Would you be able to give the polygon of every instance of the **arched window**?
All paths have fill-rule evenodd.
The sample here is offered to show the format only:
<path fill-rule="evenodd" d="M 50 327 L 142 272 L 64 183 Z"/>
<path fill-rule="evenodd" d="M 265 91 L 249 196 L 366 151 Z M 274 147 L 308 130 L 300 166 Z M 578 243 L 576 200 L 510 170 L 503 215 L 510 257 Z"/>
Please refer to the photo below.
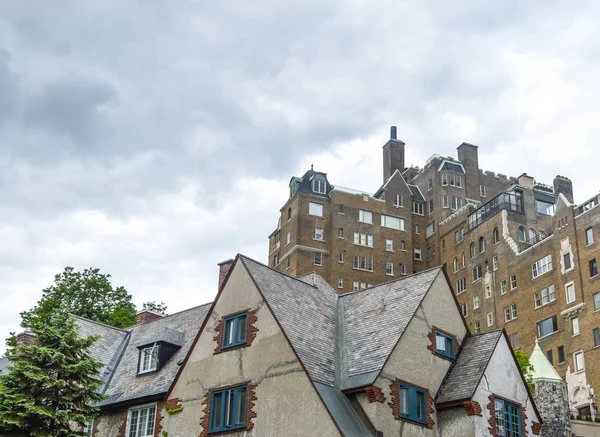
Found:
<path fill-rule="evenodd" d="M 536 236 L 536 231 L 534 229 L 530 229 L 529 232 L 529 240 L 535 240 Z"/>
<path fill-rule="evenodd" d="M 518 230 L 518 241 L 520 242 L 524 242 L 526 241 L 526 237 L 525 230 L 523 227 L 519 227 Z"/>
<path fill-rule="evenodd" d="M 481 253 L 485 251 L 485 241 L 483 236 L 479 238 L 479 243 L 478 250 L 479 248 L 479 253 Z"/>
<path fill-rule="evenodd" d="M 453 261 L 454 272 L 458 272 L 459 268 L 459 262 L 458 258 L 455 257 Z"/>
<path fill-rule="evenodd" d="M 462 267 L 464 268 L 466 265 L 466 259 L 464 251 L 461 256 L 462 258 Z"/>
<path fill-rule="evenodd" d="M 476 247 L 474 243 L 471 243 L 470 248 L 470 258 L 474 258 L 476 255 Z"/>
<path fill-rule="evenodd" d="M 494 228 L 493 233 L 493 244 L 495 244 L 499 243 L 499 232 L 498 228 Z"/>

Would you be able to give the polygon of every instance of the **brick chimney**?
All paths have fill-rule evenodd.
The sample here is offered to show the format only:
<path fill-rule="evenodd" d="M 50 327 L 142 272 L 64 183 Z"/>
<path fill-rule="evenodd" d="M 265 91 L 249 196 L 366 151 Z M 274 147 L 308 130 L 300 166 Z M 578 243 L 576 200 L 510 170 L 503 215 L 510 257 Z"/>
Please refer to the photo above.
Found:
<path fill-rule="evenodd" d="M 383 180 L 384 184 L 393 174 L 397 169 L 402 173 L 405 167 L 405 143 L 397 139 L 397 130 L 396 126 L 391 126 L 390 131 L 390 138 L 387 143 L 383 147 Z"/>
<path fill-rule="evenodd" d="M 137 313 L 137 325 L 140 325 L 160 318 L 164 317 L 164 315 L 148 310 L 142 310 Z"/>
<path fill-rule="evenodd" d="M 568 178 L 563 176 L 557 175 L 553 181 L 553 187 L 556 198 L 561 193 L 566 197 L 568 201 L 572 204 L 574 203 L 573 196 L 573 186 L 572 181 Z"/>
<path fill-rule="evenodd" d="M 219 263 L 218 262 L 219 270 L 218 290 L 220 290 L 227 275 L 233 264 L 234 260 L 235 259 L 229 259 Z"/>

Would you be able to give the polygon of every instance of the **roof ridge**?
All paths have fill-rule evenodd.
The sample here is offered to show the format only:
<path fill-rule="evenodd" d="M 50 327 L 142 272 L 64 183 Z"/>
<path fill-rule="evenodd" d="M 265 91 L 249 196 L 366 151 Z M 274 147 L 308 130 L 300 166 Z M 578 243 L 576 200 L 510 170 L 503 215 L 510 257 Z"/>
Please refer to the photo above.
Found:
<path fill-rule="evenodd" d="M 413 278 L 422 274 L 430 272 L 434 270 L 442 270 L 442 266 L 437 266 L 422 271 L 401 277 L 397 278 L 381 283 L 375 285 L 361 290 L 355 290 L 344 293 L 337 295 L 341 298 L 347 296 L 372 290 L 382 286 L 390 284 L 395 282 L 399 282 L 411 278 Z"/>
<path fill-rule="evenodd" d="M 214 302 L 211 301 L 203 304 L 188 308 L 171 314 L 165 315 L 162 317 L 155 319 L 151 320 L 140 325 L 134 325 L 128 328 L 134 328 L 139 326 L 148 325 L 154 322 L 167 319 L 168 318 L 189 311 L 195 310 L 208 305 L 210 305 Z"/>
<path fill-rule="evenodd" d="M 128 329 L 132 327 L 122 328 L 121 328 L 110 325 L 100 322 L 81 316 L 74 314 L 69 313 L 69 315 L 77 319 L 78 319 L 95 324 L 116 330 L 127 334 L 129 332 Z M 136 325 L 131 325 L 134 326 Z"/>
<path fill-rule="evenodd" d="M 315 274 L 319 276 L 323 281 L 329 285 L 325 279 L 320 275 L 314 271 L 303 274 L 297 277 L 286 274 L 254 259 L 242 254 L 238 255 L 243 259 L 251 261 L 278 274 L 288 278 L 292 279 L 310 287 L 319 288 L 306 282 L 298 278 L 305 276 L 309 274 Z M 330 285 L 329 288 L 335 295 L 338 295 L 333 288 Z"/>

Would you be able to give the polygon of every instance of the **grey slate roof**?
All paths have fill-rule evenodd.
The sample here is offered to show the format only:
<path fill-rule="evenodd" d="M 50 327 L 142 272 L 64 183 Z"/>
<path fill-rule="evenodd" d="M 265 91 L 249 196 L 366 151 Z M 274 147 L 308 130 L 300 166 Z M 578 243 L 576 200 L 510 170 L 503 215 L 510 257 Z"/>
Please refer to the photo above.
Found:
<path fill-rule="evenodd" d="M 350 293 L 341 296 L 343 310 L 348 376 L 354 376 L 371 372 L 379 372 L 401 336 L 412 317 L 437 275 L 441 273 L 441 268 L 435 268 L 426 271 L 364 290 Z M 386 309 L 381 311 L 382 303 Z"/>
<path fill-rule="evenodd" d="M 299 357 L 313 380 L 322 382 L 332 386 L 335 378 L 335 310 L 337 294 L 320 276 L 311 273 L 303 276 L 302 280 L 285 275 L 251 259 L 241 256 L 240 258 L 256 282 Z M 317 286 L 310 285 L 315 281 Z"/>
<path fill-rule="evenodd" d="M 460 163 L 452 162 L 445 160 L 439 170 L 440 171 L 452 171 L 458 173 L 465 174 L 464 168 L 463 167 Z"/>
<path fill-rule="evenodd" d="M 408 186 L 410 190 L 412 195 L 412 199 L 419 202 L 425 202 L 425 200 L 420 190 L 417 185 L 408 184 Z"/>
<path fill-rule="evenodd" d="M 503 334 L 501 329 L 480 334 L 469 336 L 464 343 L 461 352 L 438 393 L 435 403 L 443 403 L 469 399 L 473 396 L 478 385 L 497 344 Z"/>
<path fill-rule="evenodd" d="M 11 361 L 7 358 L 0 358 L 0 375 L 8 373 L 8 368 L 10 365 Z"/>
<path fill-rule="evenodd" d="M 206 304 L 126 329 L 129 336 L 123 341 L 127 342 L 120 357 L 112 378 L 105 389 L 105 394 L 110 397 L 96 405 L 105 406 L 135 399 L 163 394 L 167 392 L 179 368 L 177 362 L 185 357 L 206 316 L 211 304 Z M 171 333 L 171 338 L 175 338 L 182 343 L 182 347 L 162 366 L 158 372 L 137 376 L 139 356 L 139 346 L 150 344 L 162 338 L 164 333 L 174 331 L 180 334 Z"/>

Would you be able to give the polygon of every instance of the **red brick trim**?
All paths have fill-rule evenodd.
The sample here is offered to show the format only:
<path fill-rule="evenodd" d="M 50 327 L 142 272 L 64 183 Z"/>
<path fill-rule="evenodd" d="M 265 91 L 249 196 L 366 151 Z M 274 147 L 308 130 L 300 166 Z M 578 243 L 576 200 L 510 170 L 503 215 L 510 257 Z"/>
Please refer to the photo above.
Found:
<path fill-rule="evenodd" d="M 92 437 L 97 437 L 98 430 L 99 418 L 97 418 L 93 421 L 92 430 Z"/>
<path fill-rule="evenodd" d="M 165 406 L 165 402 L 160 401 L 158 402 L 157 402 L 155 418 L 154 433 L 154 437 L 162 437 L 161 432 L 163 428 L 162 423 L 161 423 L 164 417 L 163 413 L 163 407 Z"/>
<path fill-rule="evenodd" d="M 536 422 L 533 422 L 532 425 L 532 433 L 535 435 L 540 435 L 541 433 L 541 424 Z"/>
<path fill-rule="evenodd" d="M 256 398 L 256 390 L 257 384 L 254 384 L 248 381 L 227 386 L 214 388 L 210 390 L 204 395 L 204 399 L 201 405 L 204 405 L 203 415 L 200 423 L 202 427 L 202 431 L 198 437 L 208 437 L 209 424 L 210 418 L 210 405 L 213 392 L 229 389 L 245 385 L 247 385 L 247 396 L 246 419 L 246 426 L 245 430 L 251 430 L 254 426 L 253 420 L 257 415 L 254 410 Z M 227 434 L 235 432 L 241 432 L 245 429 L 237 429 L 229 431 L 225 431 L 217 433 L 212 433 L 209 435 L 218 435 Z"/>
<path fill-rule="evenodd" d="M 128 409 L 125 409 L 121 414 L 121 424 L 119 430 L 119 437 L 126 437 L 126 433 L 128 414 Z"/>
<path fill-rule="evenodd" d="M 256 310 L 246 309 L 247 310 L 240 311 L 223 316 L 215 329 L 216 334 L 214 338 L 217 344 L 213 353 L 214 355 L 236 349 L 250 346 L 255 337 L 259 329 L 255 326 L 256 320 L 257 322 Z M 224 319 L 238 315 L 247 313 L 247 318 L 246 343 L 233 347 L 222 350 L 222 344 L 224 324 Z"/>
<path fill-rule="evenodd" d="M 368 401 L 371 403 L 375 402 L 384 403 L 385 401 L 385 396 L 381 388 L 373 385 L 371 386 L 365 387 L 365 391 L 367 396 Z"/>
<path fill-rule="evenodd" d="M 400 379 L 396 379 L 390 383 L 390 391 L 391 401 L 387 404 L 391 407 L 395 419 L 401 421 L 411 423 L 422 427 L 426 427 L 432 429 L 435 423 L 433 417 L 435 414 L 434 401 L 428 389 Z M 426 395 L 426 406 L 427 424 L 425 424 L 400 417 L 399 410 L 399 383 L 405 384 L 425 391 Z"/>
<path fill-rule="evenodd" d="M 524 407 L 518 402 L 496 395 L 492 394 L 488 396 L 489 401 L 487 408 L 490 413 L 490 417 L 488 421 L 490 427 L 489 429 L 490 433 L 493 437 L 497 437 L 496 431 L 495 408 L 495 399 L 499 399 L 513 404 L 519 406 L 521 414 L 521 419 L 522 437 L 528 437 L 527 422 L 526 423 L 527 417 Z"/>
<path fill-rule="evenodd" d="M 482 416 L 482 409 L 479 403 L 475 401 L 471 400 L 472 401 L 465 401 L 463 405 L 466 411 L 467 416 Z"/>
<path fill-rule="evenodd" d="M 460 344 L 456 336 L 456 335 L 450 333 L 434 326 L 427 336 L 431 343 L 426 348 L 432 352 L 432 354 L 449 361 L 455 361 L 450 358 L 441 354 L 437 353 L 436 348 L 436 331 L 444 334 L 454 339 L 454 348 L 455 356 L 459 350 Z"/>
<path fill-rule="evenodd" d="M 180 399 L 178 398 L 174 398 L 172 399 L 168 399 L 165 404 L 165 411 L 170 414 L 175 414 L 183 410 L 183 407 Z"/>

